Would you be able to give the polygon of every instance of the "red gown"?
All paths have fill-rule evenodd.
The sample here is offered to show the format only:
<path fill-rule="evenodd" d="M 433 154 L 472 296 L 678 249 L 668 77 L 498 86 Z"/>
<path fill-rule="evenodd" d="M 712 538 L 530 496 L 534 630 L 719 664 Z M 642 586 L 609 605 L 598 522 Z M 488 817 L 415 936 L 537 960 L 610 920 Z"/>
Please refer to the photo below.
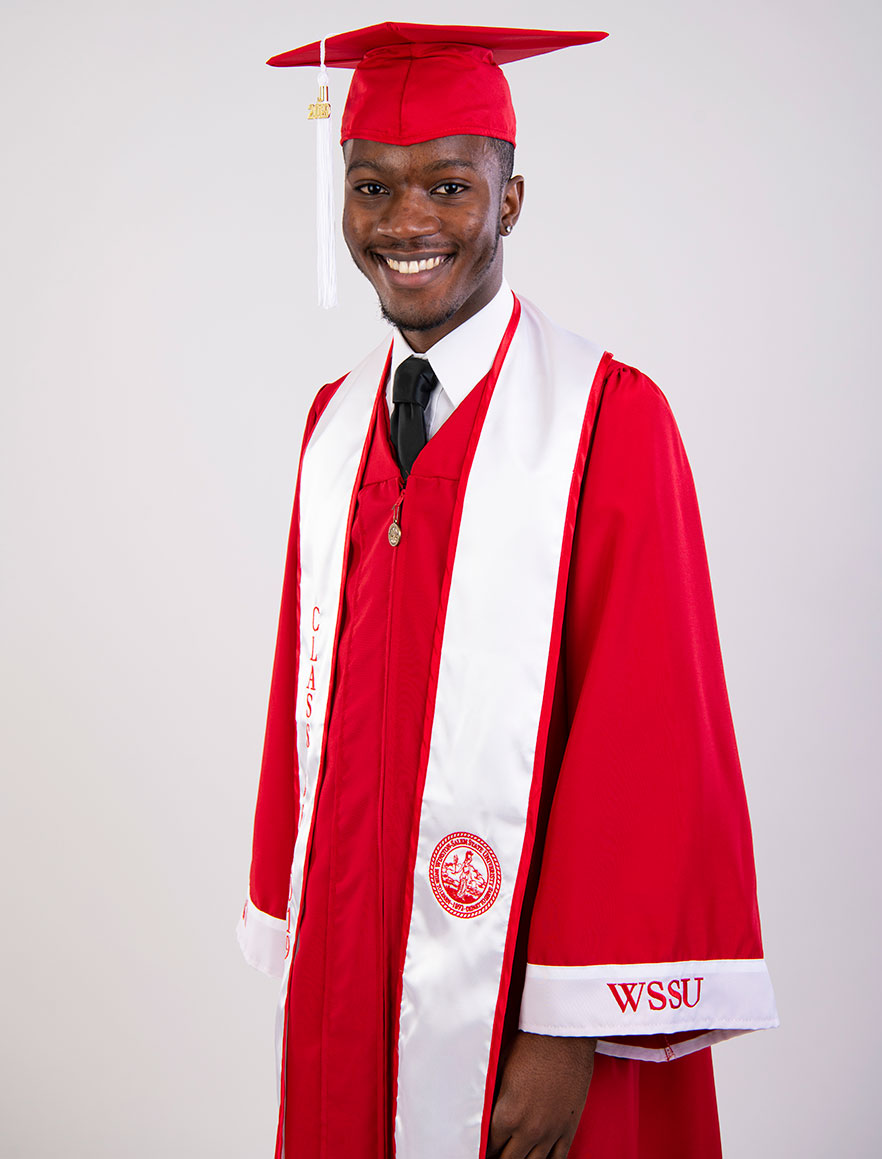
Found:
<path fill-rule="evenodd" d="M 726 895 L 756 897 L 749 830 L 731 833 L 721 819 L 727 808 L 745 809 L 712 768 L 737 762 L 694 488 L 676 426 L 660 390 L 638 371 L 611 361 L 577 518 L 536 848 L 508 1006 L 507 1034 L 515 1032 L 525 961 L 562 965 L 762 956 L 755 903 L 732 925 Z M 303 1159 L 384 1159 L 392 1155 L 391 1044 L 404 924 L 404 895 L 433 635 L 459 477 L 485 379 L 469 394 L 419 454 L 402 497 L 399 546 L 391 547 L 387 533 L 402 488 L 385 407 L 378 407 L 354 517 L 326 745 L 299 935 L 289 979 L 282 1115 L 287 1156 Z M 721 1151 L 709 1048 L 663 1064 L 597 1054 L 595 1074 L 570 1159 L 711 1159 Z M 292 847 L 281 813 L 296 812 L 292 619 L 296 614 L 297 561 L 292 551 L 288 563 L 255 827 L 279 833 L 278 848 L 255 848 L 251 900 L 267 914 L 284 914 L 287 882 L 282 873 L 267 873 L 267 858 L 290 866 Z M 637 777 L 662 743 L 667 767 L 681 762 L 684 777 Z M 306 441 L 338 383 L 322 389 L 308 418 Z M 723 895 L 719 914 L 708 902 L 702 876 L 710 871 Z M 685 799 L 699 767 L 711 770 L 696 799 Z M 647 877 L 647 845 L 659 851 Z M 279 768 L 278 753 L 290 754 L 290 769 Z M 457 1060 L 439 1058 L 439 1076 Z"/>

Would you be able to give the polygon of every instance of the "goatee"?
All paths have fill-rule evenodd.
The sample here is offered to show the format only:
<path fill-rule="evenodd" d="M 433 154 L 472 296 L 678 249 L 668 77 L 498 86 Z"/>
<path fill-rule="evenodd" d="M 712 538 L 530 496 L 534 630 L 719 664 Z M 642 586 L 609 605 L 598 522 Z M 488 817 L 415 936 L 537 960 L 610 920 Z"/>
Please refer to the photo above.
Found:
<path fill-rule="evenodd" d="M 423 313 L 395 313 L 384 304 L 379 298 L 381 316 L 388 322 L 400 330 L 419 332 L 430 331 L 445 324 L 457 311 L 460 307 L 457 303 L 442 312 L 433 314 Z"/>

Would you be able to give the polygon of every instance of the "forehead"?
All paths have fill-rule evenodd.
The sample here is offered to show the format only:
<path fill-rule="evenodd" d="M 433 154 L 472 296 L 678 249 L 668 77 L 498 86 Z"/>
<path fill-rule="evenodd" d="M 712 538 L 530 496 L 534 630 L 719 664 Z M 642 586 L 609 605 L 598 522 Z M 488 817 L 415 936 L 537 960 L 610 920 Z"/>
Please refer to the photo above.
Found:
<path fill-rule="evenodd" d="M 495 150 L 486 137 L 463 134 L 437 138 L 407 146 L 396 145 L 360 139 L 347 140 L 343 148 L 347 172 L 381 172 L 393 176 L 433 175 L 446 168 L 467 169 L 484 176 L 492 175 L 497 164 Z"/>

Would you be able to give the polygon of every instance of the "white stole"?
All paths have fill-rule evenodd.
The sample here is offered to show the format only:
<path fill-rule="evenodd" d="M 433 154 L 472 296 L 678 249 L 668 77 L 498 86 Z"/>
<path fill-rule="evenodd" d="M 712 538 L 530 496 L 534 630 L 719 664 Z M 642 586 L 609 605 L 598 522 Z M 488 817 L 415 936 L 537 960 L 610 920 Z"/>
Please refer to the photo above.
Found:
<path fill-rule="evenodd" d="M 448 597 L 441 646 L 431 678 L 426 733 L 430 738 L 413 875 L 413 897 L 403 970 L 398 1043 L 395 1136 L 397 1159 L 477 1158 L 481 1150 L 490 1068 L 505 996 L 501 989 L 521 906 L 516 891 L 532 849 L 529 815 L 550 652 L 559 647 L 559 624 L 555 623 L 562 553 L 569 553 L 572 528 L 565 523 L 572 490 L 579 483 L 589 395 L 604 352 L 596 345 L 554 325 L 537 308 L 522 300 L 520 317 L 489 402 L 465 484 Z M 387 341 L 343 381 L 317 423 L 304 454 L 300 485 L 300 664 L 296 709 L 301 813 L 292 871 L 290 928 L 296 931 L 322 755 L 354 499 L 359 487 L 372 414 L 388 351 Z"/>

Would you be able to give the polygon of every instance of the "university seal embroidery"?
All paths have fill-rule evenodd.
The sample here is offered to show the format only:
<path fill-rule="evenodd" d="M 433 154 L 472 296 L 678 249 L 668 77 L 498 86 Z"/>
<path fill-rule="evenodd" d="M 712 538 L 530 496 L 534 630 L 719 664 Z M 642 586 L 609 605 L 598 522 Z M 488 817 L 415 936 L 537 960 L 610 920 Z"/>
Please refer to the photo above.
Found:
<path fill-rule="evenodd" d="M 498 859 L 489 844 L 476 835 L 466 832 L 455 832 L 445 837 L 436 847 L 429 862 L 429 878 L 434 895 L 442 908 L 452 915 L 461 918 L 473 918 L 486 912 L 493 904 L 498 896 L 501 880 L 501 871 Z"/>

